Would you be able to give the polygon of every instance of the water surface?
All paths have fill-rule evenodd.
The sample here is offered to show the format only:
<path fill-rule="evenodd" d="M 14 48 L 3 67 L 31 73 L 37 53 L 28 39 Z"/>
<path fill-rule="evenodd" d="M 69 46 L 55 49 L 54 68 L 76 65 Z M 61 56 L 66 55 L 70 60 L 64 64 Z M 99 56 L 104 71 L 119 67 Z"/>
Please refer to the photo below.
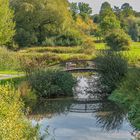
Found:
<path fill-rule="evenodd" d="M 43 140 L 132 140 L 131 132 L 134 130 L 127 119 L 127 111 L 113 102 L 107 101 L 109 100 L 95 99 L 98 97 L 97 92 L 97 87 L 92 85 L 96 82 L 97 77 L 93 78 L 94 77 L 88 78 L 81 77 L 83 78 L 78 78 L 79 82 L 75 90 L 75 99 L 68 98 L 62 99 L 48 100 L 36 103 L 32 108 L 32 112 L 29 117 L 32 120 L 33 124 L 40 124 L 40 132 Z"/>

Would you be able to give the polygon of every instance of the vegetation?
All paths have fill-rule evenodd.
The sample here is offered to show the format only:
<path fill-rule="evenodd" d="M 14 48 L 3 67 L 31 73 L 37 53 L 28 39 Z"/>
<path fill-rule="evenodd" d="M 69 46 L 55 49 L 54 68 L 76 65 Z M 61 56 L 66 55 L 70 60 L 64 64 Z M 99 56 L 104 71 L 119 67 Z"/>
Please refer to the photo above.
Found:
<path fill-rule="evenodd" d="M 23 1 L 17 2 L 16 0 L 11 2 L 11 6 L 12 6 L 15 12 L 16 27 L 17 33 L 15 37 L 15 41 L 21 46 L 42 45 L 56 45 L 67 46 L 78 45 L 82 43 L 82 36 L 80 32 L 74 27 L 73 28 L 73 23 L 71 15 L 69 11 L 68 10 L 68 2 L 65 0 L 62 1 L 58 0 L 52 1 L 48 0 L 47 3 L 49 4 L 46 4 L 43 0 L 41 1 L 34 0 L 25 2 Z M 28 18 L 30 20 L 25 20 Z"/>
<path fill-rule="evenodd" d="M 11 86 L 7 85 L 3 86 L 0 86 L 0 100 L 1 98 L 0 107 L 0 139 L 11 140 L 32 140 L 37 139 L 38 135 L 37 129 L 32 127 L 32 126 L 27 120 L 24 115 L 23 110 L 23 104 L 20 100 L 20 94 L 16 91 Z"/>
<path fill-rule="evenodd" d="M 133 125 L 134 126 L 138 129 L 140 129 L 140 118 L 139 120 L 140 113 L 139 104 L 140 106 L 139 100 L 140 102 L 140 77 L 139 79 L 140 73 L 140 69 L 131 69 L 126 77 L 121 84 L 113 93 L 109 98 L 112 100 L 122 104 L 129 110 L 129 114 L 128 112 L 129 118 L 130 120 Z"/>
<path fill-rule="evenodd" d="M 106 2 L 102 4 L 100 12 L 100 26 L 102 34 L 102 35 L 106 35 L 107 33 L 112 32 L 112 30 L 116 29 L 120 29 L 120 22 L 117 18 L 111 7 L 111 5 L 107 2 Z"/>
<path fill-rule="evenodd" d="M 0 0 L 0 45 L 7 45 L 7 44 L 12 42 L 13 37 L 15 33 L 14 29 L 15 25 L 15 23 L 13 21 L 14 14 L 12 10 L 10 8 L 9 4 L 9 0 Z"/>
<path fill-rule="evenodd" d="M 58 70 L 40 70 L 29 74 L 28 79 L 29 77 L 29 81 L 32 87 L 36 92 L 36 94 L 40 97 L 50 98 L 54 97 L 67 96 L 73 96 L 73 88 L 76 83 L 76 81 L 70 73 L 65 72 Z"/>
<path fill-rule="evenodd" d="M 13 70 L 17 71 L 20 70 L 18 71 L 22 70 L 20 68 L 20 63 L 18 57 L 19 56 L 15 53 L 11 51 L 6 48 L 2 47 L 0 47 L 0 71 L 7 70 Z"/>
<path fill-rule="evenodd" d="M 118 51 L 123 50 L 129 50 L 130 45 L 131 41 L 130 37 L 122 30 L 114 30 L 106 36 L 105 40 L 107 44 L 111 49 L 112 50 Z"/>
<path fill-rule="evenodd" d="M 28 122 L 23 112 L 23 104 L 20 98 L 21 97 L 25 103 L 30 104 L 30 100 L 37 100 L 37 96 L 41 98 L 50 98 L 64 96 L 64 97 L 73 95 L 73 88 L 76 83 L 75 78 L 69 73 L 60 70 L 61 65 L 56 66 L 59 70 L 54 69 L 54 67 L 49 67 L 62 62 L 76 60 L 96 60 L 100 76 L 99 79 L 102 85 L 101 90 L 111 93 L 110 99 L 124 105 L 130 111 L 128 116 L 132 125 L 139 129 L 140 129 L 140 112 L 139 108 L 140 94 L 139 88 L 140 84 L 139 76 L 140 58 L 140 13 L 134 10 L 130 4 L 125 3 L 120 7 L 116 7 L 112 8 L 110 3 L 106 2 L 102 3 L 102 4 L 99 14 L 93 15 L 92 9 L 89 4 L 81 2 L 77 3 L 71 3 L 66 0 L 0 0 L 0 70 L 0 74 L 14 74 L 20 71 L 27 76 L 28 82 L 26 81 L 26 77 L 23 76 L 12 79 L 11 78 L 0 81 L 0 97 L 1 101 L 0 106 L 0 139 L 7 140 L 28 140 L 37 138 L 37 130 L 32 127 Z M 12 83 L 12 87 L 11 87 L 6 83 Z"/>
<path fill-rule="evenodd" d="M 111 93 L 114 89 L 115 90 L 120 83 L 122 79 L 123 78 L 124 78 L 127 72 L 127 62 L 121 55 L 113 53 L 114 52 L 109 52 L 104 54 L 103 54 L 98 57 L 97 58 L 97 63 L 96 65 L 99 70 L 100 77 L 99 79 L 101 83 L 102 87 L 104 91 L 103 92 Z"/>

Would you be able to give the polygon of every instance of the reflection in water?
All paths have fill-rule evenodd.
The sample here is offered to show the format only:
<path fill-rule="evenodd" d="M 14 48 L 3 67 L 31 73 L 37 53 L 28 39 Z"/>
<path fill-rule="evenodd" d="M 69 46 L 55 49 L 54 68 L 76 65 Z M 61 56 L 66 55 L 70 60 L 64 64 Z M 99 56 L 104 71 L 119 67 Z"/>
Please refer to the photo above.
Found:
<path fill-rule="evenodd" d="M 67 115 L 72 104 L 72 100 L 74 99 L 58 99 L 54 100 L 49 100 L 37 101 L 35 105 L 33 106 L 31 110 L 33 111 L 29 114 L 29 118 L 32 119 L 40 120 L 46 117 L 47 118 L 51 118 L 55 116 L 60 115 L 62 114 Z"/>
<path fill-rule="evenodd" d="M 107 100 L 95 100 L 98 99 L 94 97 L 94 92 L 86 92 L 89 91 L 94 91 L 97 89 L 96 88 L 92 86 L 91 82 L 88 82 L 92 79 L 81 78 L 81 80 L 79 80 L 79 83 L 76 88 L 75 95 L 77 91 L 77 97 L 76 95 L 74 99 L 63 99 L 49 100 L 40 102 L 40 101 L 32 108 L 32 112 L 30 113 L 29 117 L 33 122 L 34 124 L 39 123 L 42 140 L 48 140 L 52 139 L 61 140 L 131 140 L 132 136 L 131 136 L 130 132 L 134 131 L 133 130 L 126 118 L 127 111 L 121 107 L 114 103 Z M 50 135 L 48 137 L 48 133 L 46 131 L 47 129 Z"/>
<path fill-rule="evenodd" d="M 126 118 L 127 111 L 123 108 L 115 104 L 116 103 L 111 102 L 107 101 L 109 102 L 102 102 L 99 106 L 99 108 L 95 111 L 97 112 L 95 116 L 96 116 L 97 122 L 97 124 L 101 126 L 104 129 L 108 131 L 110 130 L 114 130 L 118 129 L 117 130 L 121 129 L 122 126 L 124 121 Z"/>

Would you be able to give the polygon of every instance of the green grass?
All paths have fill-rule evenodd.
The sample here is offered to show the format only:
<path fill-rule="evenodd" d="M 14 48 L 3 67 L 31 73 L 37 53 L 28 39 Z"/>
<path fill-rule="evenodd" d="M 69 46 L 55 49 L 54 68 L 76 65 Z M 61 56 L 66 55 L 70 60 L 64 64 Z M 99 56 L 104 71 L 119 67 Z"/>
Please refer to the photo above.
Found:
<path fill-rule="evenodd" d="M 48 63 L 50 64 L 51 63 L 64 61 L 71 60 L 82 60 L 80 59 L 87 60 L 91 60 L 95 58 L 96 56 L 96 52 L 101 50 L 105 50 L 108 49 L 108 48 L 105 43 L 95 43 L 95 48 L 91 47 L 84 47 L 80 46 L 74 47 L 39 47 L 34 47 L 28 48 L 21 50 L 18 52 L 21 57 L 24 56 L 28 57 L 29 58 L 46 58 Z M 138 42 L 133 42 L 131 46 L 129 51 L 123 51 L 121 52 L 128 60 L 130 64 L 138 64 L 140 60 L 140 43 Z"/>
<path fill-rule="evenodd" d="M 126 51 L 121 51 L 122 54 L 127 58 L 129 63 L 133 65 L 139 65 L 140 61 L 140 42 L 132 42 L 131 47 L 130 45 L 130 50 Z M 95 46 L 96 50 L 100 51 L 101 50 L 106 50 L 108 48 L 105 43 L 96 43 Z"/>
<path fill-rule="evenodd" d="M 20 51 L 20 53 L 28 53 L 32 52 L 39 53 L 77 53 L 81 52 L 82 47 L 81 46 L 71 47 L 62 47 L 56 46 L 58 47 L 37 47 L 27 48 L 23 50 Z"/>
<path fill-rule="evenodd" d="M 21 57 L 26 57 L 30 59 L 35 58 L 35 59 L 37 58 L 41 60 L 45 59 L 46 60 L 48 64 L 54 63 L 58 63 L 63 61 L 76 60 L 90 60 L 95 58 L 95 48 L 93 47 L 78 46 L 76 47 L 61 47 L 57 46 L 59 47 L 33 47 L 24 49 L 19 51 L 18 53 L 20 56 Z"/>
<path fill-rule="evenodd" d="M 95 43 L 95 49 L 98 50 L 106 50 L 107 48 L 106 44 L 104 43 Z"/>
<path fill-rule="evenodd" d="M 52 47 L 36 47 L 26 48 L 16 52 L 16 55 L 20 58 L 24 57 L 29 59 L 30 62 L 30 59 L 34 59 L 46 60 L 47 64 L 53 64 L 58 63 L 62 61 L 77 60 L 94 60 L 92 59 L 96 58 L 96 53 L 101 50 L 105 50 L 108 49 L 108 48 L 105 43 L 95 43 L 94 45 L 95 47 L 82 46 L 68 47 L 62 47 L 58 46 Z M 128 60 L 130 64 L 135 65 L 140 65 L 140 42 L 133 42 L 130 48 L 132 48 L 128 51 L 123 51 L 121 52 Z M 12 74 L 12 75 L 20 74 L 23 72 L 19 72 L 15 70 L 11 70 L 7 68 L 5 69 L 1 69 L 0 74 Z M 14 68 L 16 69 L 15 66 Z M 11 62 L 10 63 L 11 65 Z"/>
<path fill-rule="evenodd" d="M 24 74 L 24 73 L 20 71 L 16 71 L 6 70 L 4 71 L 0 71 L 0 74 L 3 74 L 1 75 L 6 74 L 13 75 Z"/>
<path fill-rule="evenodd" d="M 9 84 L 15 86 L 13 87 L 17 87 L 21 82 L 26 80 L 26 77 L 25 76 L 22 76 L 18 77 L 12 78 L 1 80 L 0 81 L 0 85 L 4 85 Z"/>

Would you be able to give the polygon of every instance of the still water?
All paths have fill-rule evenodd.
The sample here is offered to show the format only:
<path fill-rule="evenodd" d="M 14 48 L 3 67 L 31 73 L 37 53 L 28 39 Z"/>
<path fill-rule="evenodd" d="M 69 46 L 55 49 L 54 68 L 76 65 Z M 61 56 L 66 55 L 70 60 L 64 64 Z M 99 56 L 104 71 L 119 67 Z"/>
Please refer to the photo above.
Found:
<path fill-rule="evenodd" d="M 133 128 L 127 119 L 127 111 L 123 108 L 113 102 L 103 99 L 99 99 L 97 92 L 99 92 L 95 85 L 96 85 L 96 77 L 87 78 L 82 77 L 78 78 L 78 84 L 74 90 L 75 99 L 68 98 L 62 99 L 49 100 L 36 103 L 32 108 L 32 112 L 29 117 L 34 125 L 38 124 L 40 127 L 40 134 L 43 140 L 132 140 L 133 138 L 131 134 L 133 132 Z M 94 82 L 94 87 L 93 85 Z"/>

